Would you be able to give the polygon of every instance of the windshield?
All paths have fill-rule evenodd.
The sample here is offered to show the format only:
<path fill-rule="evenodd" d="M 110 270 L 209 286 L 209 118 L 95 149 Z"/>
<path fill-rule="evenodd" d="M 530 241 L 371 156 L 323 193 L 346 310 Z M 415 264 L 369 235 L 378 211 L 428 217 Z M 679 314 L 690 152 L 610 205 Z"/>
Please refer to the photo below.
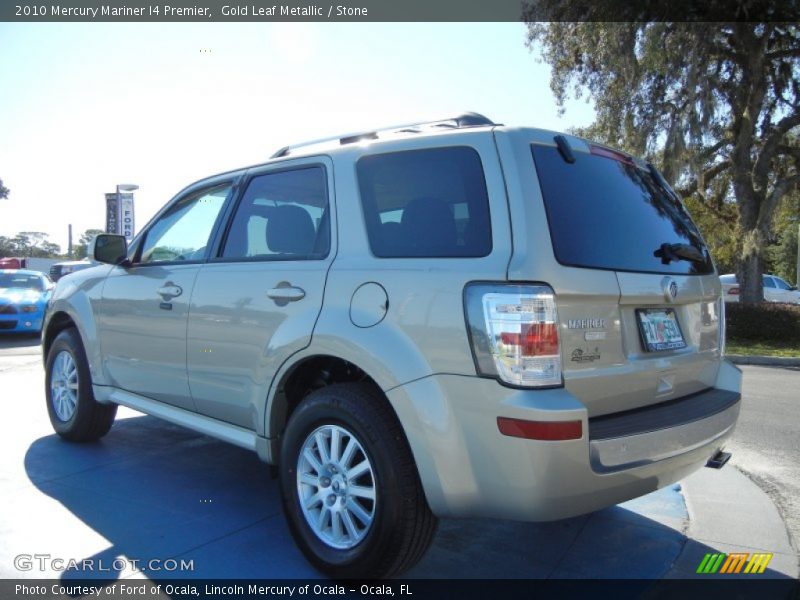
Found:
<path fill-rule="evenodd" d="M 532 145 L 532 152 L 545 203 L 555 255 L 559 263 L 571 266 L 626 271 L 674 274 L 707 274 L 714 271 L 710 256 L 697 229 L 683 205 L 656 181 L 652 174 L 632 163 L 600 155 L 575 152 L 575 163 L 568 163 L 554 146 Z M 671 246 L 668 258 L 662 259 L 664 244 Z"/>
<path fill-rule="evenodd" d="M 19 274 L 7 273 L 5 274 L 0 274 L 0 289 L 14 288 L 21 289 L 30 289 L 38 291 L 44 291 L 46 288 L 44 280 L 42 277 L 35 275 Z"/>

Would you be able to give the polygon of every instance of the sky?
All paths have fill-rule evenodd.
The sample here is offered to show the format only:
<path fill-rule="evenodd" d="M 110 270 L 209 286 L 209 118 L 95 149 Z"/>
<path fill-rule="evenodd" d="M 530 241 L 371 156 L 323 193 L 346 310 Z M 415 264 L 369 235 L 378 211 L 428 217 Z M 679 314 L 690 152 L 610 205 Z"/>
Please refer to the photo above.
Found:
<path fill-rule="evenodd" d="M 72 223 L 75 243 L 86 228 L 104 228 L 104 195 L 118 184 L 135 183 L 137 232 L 157 210 L 189 183 L 216 173 L 265 161 L 278 148 L 293 143 L 390 125 L 448 117 L 474 110 L 497 122 L 559 130 L 590 124 L 594 111 L 584 100 L 570 102 L 561 117 L 549 87 L 549 69 L 525 45 L 525 26 L 520 23 L 212 23 L 204 24 L 150 23 L 2 23 L 0 33 L 0 177 L 11 192 L 8 200 L 0 200 L 0 235 L 12 236 L 21 231 L 43 231 L 66 252 L 68 223 Z"/>

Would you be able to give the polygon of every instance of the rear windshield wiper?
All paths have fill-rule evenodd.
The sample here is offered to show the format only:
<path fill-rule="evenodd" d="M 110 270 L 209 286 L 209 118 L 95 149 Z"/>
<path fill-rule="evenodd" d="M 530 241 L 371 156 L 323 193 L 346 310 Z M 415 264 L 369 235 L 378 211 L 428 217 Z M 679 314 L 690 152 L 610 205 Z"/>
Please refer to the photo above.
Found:
<path fill-rule="evenodd" d="M 668 264 L 673 261 L 682 260 L 698 263 L 704 263 L 706 259 L 703 253 L 694 246 L 687 244 L 676 244 L 662 243 L 660 248 L 654 251 L 653 255 L 661 260 L 662 264 Z"/>

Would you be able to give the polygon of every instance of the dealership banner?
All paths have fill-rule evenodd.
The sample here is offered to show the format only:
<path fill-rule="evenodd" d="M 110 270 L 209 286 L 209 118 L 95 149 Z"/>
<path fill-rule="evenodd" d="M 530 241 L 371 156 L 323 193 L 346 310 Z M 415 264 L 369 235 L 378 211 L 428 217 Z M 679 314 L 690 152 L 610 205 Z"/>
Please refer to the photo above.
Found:
<path fill-rule="evenodd" d="M 135 223 L 134 218 L 134 200 L 133 193 L 119 193 L 119 212 L 120 234 L 125 236 L 126 240 L 129 242 L 133 239 Z"/>
<path fill-rule="evenodd" d="M 115 193 L 105 193 L 106 205 L 106 233 L 118 234 L 120 233 L 119 220 L 119 204 L 118 195 Z"/>
<path fill-rule="evenodd" d="M 105 194 L 106 202 L 106 232 L 125 236 L 128 242 L 132 240 L 135 234 L 135 222 L 134 199 L 133 193 L 127 192 L 121 192 L 119 193 L 109 193 Z"/>

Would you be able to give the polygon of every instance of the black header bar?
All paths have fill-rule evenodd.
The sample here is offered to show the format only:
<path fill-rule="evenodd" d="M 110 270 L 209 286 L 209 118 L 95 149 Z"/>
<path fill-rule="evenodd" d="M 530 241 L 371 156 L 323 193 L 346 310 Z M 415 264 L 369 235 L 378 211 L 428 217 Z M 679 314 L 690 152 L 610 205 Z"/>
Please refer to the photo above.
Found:
<path fill-rule="evenodd" d="M 800 22 L 800 0 L 494 0 L 270 0 L 166 0 L 4 0 L 0 5 L 0 21 L 15 22 L 300 22 L 499 22 L 544 21 L 649 22 L 662 21 L 691 22 L 711 21 Z"/>

